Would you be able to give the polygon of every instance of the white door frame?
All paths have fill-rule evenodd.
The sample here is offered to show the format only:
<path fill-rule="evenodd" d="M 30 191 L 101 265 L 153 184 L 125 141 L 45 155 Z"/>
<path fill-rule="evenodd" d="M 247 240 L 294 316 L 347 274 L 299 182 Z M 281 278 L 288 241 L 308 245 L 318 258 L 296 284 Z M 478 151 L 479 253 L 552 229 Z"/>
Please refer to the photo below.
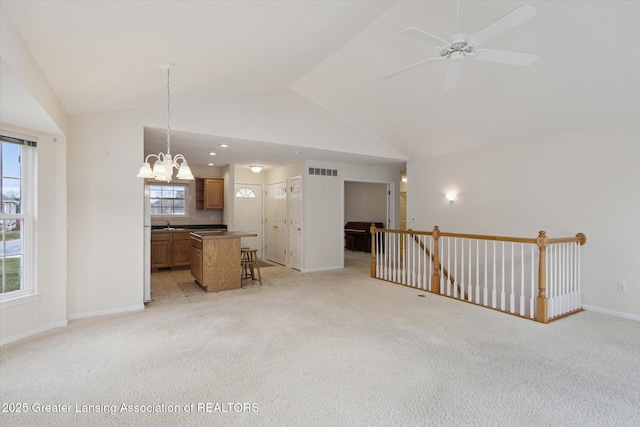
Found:
<path fill-rule="evenodd" d="M 264 244 L 267 249 L 264 252 L 264 259 L 278 262 L 280 262 L 269 258 L 269 254 L 267 251 L 269 247 L 268 242 L 269 231 L 267 221 L 273 218 L 269 218 L 269 212 L 266 212 L 266 208 L 268 201 L 268 190 L 270 186 L 284 184 L 284 189 L 285 193 L 284 202 L 285 202 L 284 211 L 285 218 L 284 219 L 284 262 L 282 265 L 289 267 L 290 263 L 288 257 L 289 241 L 288 237 L 289 213 L 289 197 L 288 192 L 289 179 L 285 179 L 274 182 L 265 184 L 265 195 L 264 200 L 265 208 L 264 225 L 263 225 L 265 232 Z"/>
<path fill-rule="evenodd" d="M 261 216 L 261 226 L 260 224 L 261 234 L 260 252 L 263 258 L 265 257 L 264 249 L 265 243 L 265 236 L 264 219 L 265 213 L 264 209 L 265 203 L 265 189 L 264 184 L 260 183 L 250 183 L 236 182 L 234 185 L 233 200 L 235 205 L 236 186 L 260 186 L 261 202 L 260 210 Z M 234 209 L 234 217 L 235 215 L 235 207 Z M 235 224 L 235 217 L 234 222 Z"/>
<path fill-rule="evenodd" d="M 301 195 L 300 220 L 301 230 L 299 234 L 300 244 L 300 267 L 299 271 L 304 271 L 304 216 L 302 203 L 304 203 L 303 196 L 304 192 L 303 183 L 303 179 L 301 175 L 299 175 L 287 179 L 287 185 L 289 189 L 287 199 L 288 207 L 287 205 L 289 225 L 287 229 L 288 235 L 288 248 L 287 267 L 293 268 L 293 261 L 291 257 L 292 253 L 293 241 L 295 235 L 291 229 L 293 227 L 292 216 L 292 206 L 293 208 L 292 197 L 293 193 L 292 186 L 292 181 L 299 179 L 302 193 Z"/>
<path fill-rule="evenodd" d="M 388 193 L 387 198 L 387 216 L 385 228 L 394 228 L 396 216 L 396 181 L 375 180 L 342 178 L 342 184 L 341 189 L 342 193 L 341 202 L 341 218 L 343 218 L 342 229 L 342 233 L 344 236 L 344 225 L 345 205 L 344 201 L 345 193 L 345 183 L 350 182 L 354 182 L 378 184 L 386 184 Z M 341 267 L 344 268 L 344 243 L 343 239 L 340 239 L 340 250 L 342 254 L 341 263 Z"/>

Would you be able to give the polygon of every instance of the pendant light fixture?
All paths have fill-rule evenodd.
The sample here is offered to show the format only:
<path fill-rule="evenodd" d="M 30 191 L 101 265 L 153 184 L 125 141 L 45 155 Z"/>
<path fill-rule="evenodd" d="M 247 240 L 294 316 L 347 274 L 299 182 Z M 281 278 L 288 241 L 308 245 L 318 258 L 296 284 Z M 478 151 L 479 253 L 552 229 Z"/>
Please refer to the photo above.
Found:
<path fill-rule="evenodd" d="M 168 96 L 167 111 L 167 150 L 166 154 L 162 153 L 157 154 L 151 154 L 146 157 L 137 177 L 154 179 L 161 181 L 170 182 L 172 178 L 174 168 L 179 170 L 175 178 L 185 180 L 195 180 L 185 158 L 182 154 L 178 154 L 172 157 L 170 150 L 170 103 L 171 99 L 170 94 L 170 70 L 174 64 L 164 64 L 159 67 L 167 72 L 167 92 Z M 152 169 L 148 160 L 152 157 L 157 158 Z"/>

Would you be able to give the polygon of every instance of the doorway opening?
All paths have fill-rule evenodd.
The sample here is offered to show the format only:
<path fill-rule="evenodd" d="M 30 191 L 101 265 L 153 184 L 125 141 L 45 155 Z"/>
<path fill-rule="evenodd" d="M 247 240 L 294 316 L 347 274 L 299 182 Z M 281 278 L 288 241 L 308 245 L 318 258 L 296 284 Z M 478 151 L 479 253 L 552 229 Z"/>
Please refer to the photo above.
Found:
<path fill-rule="evenodd" d="M 384 182 L 360 181 L 344 181 L 344 236 L 343 255 L 345 267 L 361 267 L 361 264 L 370 262 L 371 237 L 369 230 L 372 223 L 381 228 L 390 228 L 394 221 L 394 183 Z"/>

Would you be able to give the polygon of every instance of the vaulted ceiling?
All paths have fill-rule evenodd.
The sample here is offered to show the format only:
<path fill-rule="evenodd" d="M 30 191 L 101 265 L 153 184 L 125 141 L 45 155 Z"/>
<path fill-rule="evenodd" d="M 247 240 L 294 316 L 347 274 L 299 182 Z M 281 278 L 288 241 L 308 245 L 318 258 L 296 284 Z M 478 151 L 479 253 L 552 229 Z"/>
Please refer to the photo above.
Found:
<path fill-rule="evenodd" d="M 640 118 L 640 1 L 526 1 L 538 11 L 538 16 L 488 42 L 486 47 L 540 54 L 540 59 L 528 68 L 464 59 L 457 89 L 446 93 L 441 90 L 446 63 L 436 62 L 389 80 L 381 79 L 384 74 L 438 54 L 438 50 L 400 34 L 401 29 L 414 26 L 443 38 L 458 32 L 474 34 L 522 3 L 507 1 L 64 1 L 0 1 L 0 5 L 11 20 L 68 113 L 76 115 L 166 103 L 165 77 L 157 65 L 169 62 L 177 64 L 172 74 L 172 99 L 227 97 L 257 91 L 287 89 L 297 92 L 331 116 L 396 149 L 408 158 L 450 152 L 496 143 L 516 142 L 556 133 Z M 9 92 L 3 75 L 3 96 Z"/>

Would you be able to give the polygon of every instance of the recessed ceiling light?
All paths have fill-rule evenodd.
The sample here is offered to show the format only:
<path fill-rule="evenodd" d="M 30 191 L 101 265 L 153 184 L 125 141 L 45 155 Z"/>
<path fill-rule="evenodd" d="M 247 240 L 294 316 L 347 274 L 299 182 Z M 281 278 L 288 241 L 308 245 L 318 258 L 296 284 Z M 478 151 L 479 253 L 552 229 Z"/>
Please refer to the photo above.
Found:
<path fill-rule="evenodd" d="M 227 148 L 229 146 L 226 144 L 219 144 L 219 146 L 223 148 Z"/>
<path fill-rule="evenodd" d="M 208 166 L 214 166 L 214 163 L 208 163 Z"/>
<path fill-rule="evenodd" d="M 209 155 L 214 156 L 218 153 L 213 152 L 209 152 Z"/>

